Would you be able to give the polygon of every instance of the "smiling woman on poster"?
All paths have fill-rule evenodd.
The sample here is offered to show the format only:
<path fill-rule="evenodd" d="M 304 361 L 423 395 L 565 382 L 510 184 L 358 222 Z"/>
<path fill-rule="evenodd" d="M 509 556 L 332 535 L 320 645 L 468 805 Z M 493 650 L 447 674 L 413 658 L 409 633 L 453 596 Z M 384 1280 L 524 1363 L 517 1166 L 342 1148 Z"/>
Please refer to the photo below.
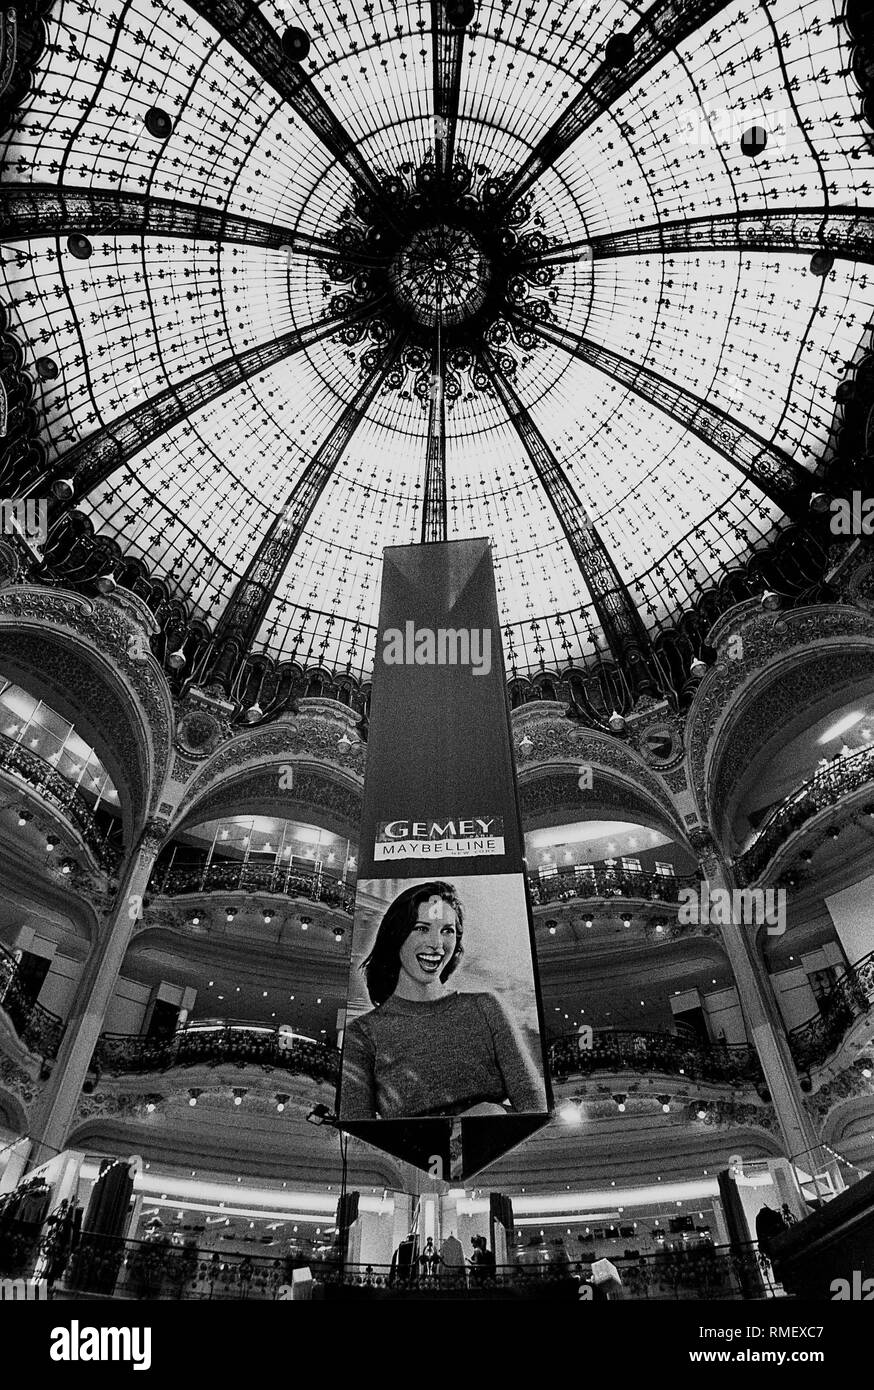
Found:
<path fill-rule="evenodd" d="M 340 1113 L 342 1120 L 411 1118 L 536 1112 L 545 1108 L 544 1086 L 524 1042 L 494 994 L 483 992 L 464 993 L 449 989 L 447 982 L 459 967 L 463 953 L 464 908 L 452 884 L 431 882 L 407 888 L 392 902 L 381 921 L 372 950 L 362 966 L 373 1009 L 349 1023 L 344 1040 Z"/>

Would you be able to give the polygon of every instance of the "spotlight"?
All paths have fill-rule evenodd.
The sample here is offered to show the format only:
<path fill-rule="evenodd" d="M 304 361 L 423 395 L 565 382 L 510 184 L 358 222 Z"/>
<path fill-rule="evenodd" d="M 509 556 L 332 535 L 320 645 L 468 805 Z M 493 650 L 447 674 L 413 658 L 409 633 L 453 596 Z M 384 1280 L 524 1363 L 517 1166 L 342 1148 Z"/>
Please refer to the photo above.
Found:
<path fill-rule="evenodd" d="M 477 6 L 475 0 L 446 0 L 445 6 L 447 22 L 453 27 L 459 29 L 465 28 L 471 21 L 475 15 Z"/>
<path fill-rule="evenodd" d="M 61 865 L 61 872 L 65 875 L 70 875 L 76 866 L 74 861 L 68 859 L 63 861 Z"/>
<path fill-rule="evenodd" d="M 262 916 L 265 923 L 268 924 L 273 920 L 276 914 L 274 910 L 267 908 L 262 911 Z"/>
<path fill-rule="evenodd" d="M 311 919 L 306 916 L 300 916 L 300 925 L 302 930 L 307 931 L 311 923 Z"/>
<path fill-rule="evenodd" d="M 187 660 L 184 648 L 180 648 L 168 654 L 165 659 L 166 665 L 174 672 L 182 670 L 185 665 Z"/>
<path fill-rule="evenodd" d="M 708 668 L 706 663 L 699 657 L 695 657 L 690 664 L 690 675 L 696 680 L 701 680 L 707 672 Z"/>
<path fill-rule="evenodd" d="M 670 1109 L 670 1096 L 662 1094 L 655 1096 L 660 1105 L 664 1113 L 669 1113 Z"/>
<path fill-rule="evenodd" d="M 105 596 L 112 594 L 118 586 L 114 576 L 110 571 L 96 578 L 95 585 L 99 592 Z"/>
<path fill-rule="evenodd" d="M 311 45 L 311 40 L 305 31 L 298 27 L 290 26 L 283 33 L 281 42 L 285 56 L 293 62 L 300 63 L 307 58 Z"/>
<path fill-rule="evenodd" d="M 189 924 L 195 927 L 199 925 L 201 920 L 199 914 L 194 914 L 188 918 Z"/>
<path fill-rule="evenodd" d="M 235 907 L 228 907 L 226 910 L 226 919 L 228 923 L 232 922 L 238 913 L 238 909 Z"/>
<path fill-rule="evenodd" d="M 66 244 L 67 249 L 71 255 L 78 259 L 85 260 L 91 257 L 93 250 L 92 244 L 87 237 L 81 234 L 74 234 L 68 237 Z"/>
<path fill-rule="evenodd" d="M 612 732 L 617 735 L 623 733 L 626 728 L 626 719 L 615 709 L 608 719 L 608 725 Z"/>
<path fill-rule="evenodd" d="M 254 704 L 246 709 L 241 716 L 243 722 L 247 724 L 255 723 L 259 719 L 263 717 L 264 711 L 256 699 Z"/>
<path fill-rule="evenodd" d="M 560 1107 L 559 1116 L 564 1123 L 575 1126 L 579 1126 L 583 1123 L 583 1119 L 580 1107 L 572 1102 L 567 1102 Z"/>
<path fill-rule="evenodd" d="M 353 745 L 346 732 L 345 731 L 337 741 L 337 746 L 339 751 L 344 754 L 348 752 Z"/>
<path fill-rule="evenodd" d="M 198 1088 L 191 1088 L 189 1091 L 189 1099 L 188 1103 L 190 1107 L 195 1107 L 202 1092 L 202 1089 Z"/>
<path fill-rule="evenodd" d="M 60 370 L 56 361 L 52 358 L 48 356 L 44 356 L 36 360 L 35 364 L 38 376 L 44 380 L 53 380 L 58 377 Z"/>
<path fill-rule="evenodd" d="M 26 810 L 22 809 L 18 813 L 18 825 L 22 827 L 24 826 L 33 819 L 32 813 Z"/>
<path fill-rule="evenodd" d="M 553 919 L 547 921 L 546 925 L 550 935 L 555 935 L 557 930 L 557 921 Z"/>
<path fill-rule="evenodd" d="M 55 498 L 62 502 L 70 501 L 74 494 L 74 483 L 72 479 L 66 477 L 55 479 L 51 486 L 51 490 Z"/>
<path fill-rule="evenodd" d="M 587 929 L 591 929 L 593 926 L 593 918 L 590 916 L 586 916 L 584 919 L 584 924 Z"/>
<path fill-rule="evenodd" d="M 631 35 L 623 33 L 614 33 L 607 41 L 605 47 L 605 60 L 609 66 L 616 68 L 626 66 L 634 55 L 634 42 Z"/>
<path fill-rule="evenodd" d="M 656 932 L 660 934 L 664 933 L 666 926 L 666 922 L 660 920 L 655 923 L 655 928 Z"/>
<path fill-rule="evenodd" d="M 763 610 L 769 612 L 778 610 L 781 605 L 781 600 L 779 595 L 771 589 L 765 589 L 760 596 L 760 605 Z"/>
<path fill-rule="evenodd" d="M 839 826 L 833 825 L 826 832 L 829 837 L 835 840 L 839 838 L 841 831 Z"/>
<path fill-rule="evenodd" d="M 286 1093 L 277 1093 L 275 1097 L 277 1104 L 277 1112 L 281 1114 L 284 1110 L 290 1098 L 290 1095 Z"/>
<path fill-rule="evenodd" d="M 857 1058 L 854 1062 L 854 1067 L 859 1070 L 864 1078 L 870 1079 L 874 1073 L 874 1065 L 871 1058 L 866 1055 Z"/>
<path fill-rule="evenodd" d="M 702 1121 L 706 1118 L 707 1112 L 705 1107 L 701 1106 L 697 1111 L 697 1118 Z"/>
<path fill-rule="evenodd" d="M 827 494 L 823 492 L 814 492 L 811 496 L 809 505 L 812 512 L 820 514 L 829 511 L 830 500 Z"/>
<path fill-rule="evenodd" d="M 621 1113 L 626 1113 L 626 1105 L 627 1095 L 624 1093 L 617 1093 L 612 1097 L 617 1106 L 618 1111 Z"/>
<path fill-rule="evenodd" d="M 809 265 L 809 270 L 811 274 L 820 277 L 824 277 L 828 275 L 832 269 L 834 264 L 834 256 L 831 252 L 823 250 L 819 250 L 812 255 Z"/>
<path fill-rule="evenodd" d="M 144 123 L 149 134 L 158 139 L 165 140 L 172 134 L 173 128 L 172 120 L 168 113 L 158 106 L 148 109 L 144 119 Z"/>
<path fill-rule="evenodd" d="M 632 917 L 626 914 L 622 918 L 623 926 L 627 928 L 631 927 L 632 921 Z"/>
<path fill-rule="evenodd" d="M 337 926 L 334 930 L 334 937 L 336 942 L 339 942 L 343 940 L 345 933 L 344 927 Z"/>
<path fill-rule="evenodd" d="M 247 1088 L 233 1088 L 234 1104 L 237 1107 L 241 1105 L 244 1097 L 247 1093 Z"/>
<path fill-rule="evenodd" d="M 533 742 L 526 733 L 520 741 L 519 745 L 519 750 L 526 756 L 534 746 Z"/>

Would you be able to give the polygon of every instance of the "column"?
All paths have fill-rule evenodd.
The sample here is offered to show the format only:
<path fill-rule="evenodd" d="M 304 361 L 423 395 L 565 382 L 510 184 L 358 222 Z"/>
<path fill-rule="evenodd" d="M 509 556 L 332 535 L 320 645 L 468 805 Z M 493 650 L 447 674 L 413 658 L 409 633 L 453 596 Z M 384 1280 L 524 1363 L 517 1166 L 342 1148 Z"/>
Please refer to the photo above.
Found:
<path fill-rule="evenodd" d="M 789 1049 L 782 1020 L 765 966 L 758 954 L 754 924 L 733 920 L 729 925 L 720 924 L 722 941 L 731 965 L 750 1041 L 756 1049 L 779 1124 L 786 1153 L 812 1175 L 830 1168 L 814 1125 L 805 1107 L 796 1068 Z M 732 891 L 735 886 L 731 871 L 722 860 L 708 831 L 703 830 L 691 836 L 712 898 L 718 889 Z"/>
<path fill-rule="evenodd" d="M 76 1000 L 69 1017 L 53 1073 L 34 1104 L 31 1117 L 34 1145 L 29 1167 L 34 1167 L 64 1148 L 94 1050 L 102 1030 L 106 1013 L 130 942 L 142 913 L 142 905 L 158 851 L 167 835 L 168 823 L 155 819 L 147 824 L 134 851 L 130 855 L 119 876 L 119 885 L 114 904 L 107 913 L 83 974 Z"/>

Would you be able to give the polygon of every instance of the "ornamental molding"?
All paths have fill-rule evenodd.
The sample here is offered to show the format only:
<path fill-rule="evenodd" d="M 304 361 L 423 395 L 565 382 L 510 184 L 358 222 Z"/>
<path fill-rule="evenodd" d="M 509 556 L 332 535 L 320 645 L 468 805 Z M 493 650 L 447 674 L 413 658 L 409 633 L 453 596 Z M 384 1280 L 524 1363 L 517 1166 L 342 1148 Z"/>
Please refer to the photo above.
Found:
<path fill-rule="evenodd" d="M 838 1106 L 850 1101 L 861 1099 L 870 1101 L 869 1112 L 874 1117 L 874 1083 L 870 1078 L 866 1078 L 851 1064 L 827 1080 L 812 1093 L 804 1098 L 804 1105 L 813 1120 L 820 1125 L 820 1134 L 831 1112 Z"/>
<path fill-rule="evenodd" d="M 513 740 L 518 772 L 523 821 L 553 810 L 572 810 L 579 818 L 586 814 L 586 799 L 632 809 L 667 826 L 682 842 L 685 838 L 684 826 L 663 778 L 648 766 L 636 750 L 602 733 L 576 725 L 565 717 L 565 706 L 552 702 L 538 702 L 513 712 Z M 590 764 L 597 785 L 597 767 L 608 774 L 594 793 L 579 790 L 579 764 Z M 520 743 L 527 738 L 534 746 L 520 748 Z M 659 714 L 654 722 L 664 722 Z"/>
<path fill-rule="evenodd" d="M 39 1090 L 39 1083 L 26 1071 L 9 1057 L 0 1053 L 0 1086 L 24 1107 L 28 1112 Z"/>
<path fill-rule="evenodd" d="M 756 601 L 748 601 L 720 619 L 710 636 L 718 642 L 718 661 L 703 680 L 687 716 L 687 743 L 690 780 L 701 819 L 724 829 L 726 798 L 756 751 L 778 731 L 787 714 L 794 716 L 817 703 L 824 690 L 835 685 L 834 658 L 837 651 L 854 658 L 852 667 L 861 675 L 874 671 L 874 617 L 851 606 L 816 606 L 775 615 L 763 612 Z"/>
<path fill-rule="evenodd" d="M 305 772 L 321 771 L 326 786 L 331 782 L 347 791 L 346 814 L 352 805 L 351 796 L 357 797 L 354 821 L 360 816 L 360 790 L 363 783 L 366 748 L 354 730 L 354 716 L 346 707 L 331 700 L 302 700 L 299 715 L 285 714 L 269 726 L 240 733 L 224 744 L 203 764 L 188 787 L 177 809 L 176 826 L 200 815 L 209 794 L 226 795 L 231 783 L 236 784 L 242 774 L 250 772 L 266 776 L 270 782 L 270 794 L 274 799 L 279 792 L 290 800 L 298 796 L 298 786 Z M 291 768 L 290 786 L 284 789 L 279 782 L 284 765 Z M 339 745 L 344 736 L 352 744 L 346 752 Z M 216 804 L 216 797 L 210 796 L 210 804 Z"/>
<path fill-rule="evenodd" d="M 129 594 L 119 601 L 87 598 L 70 592 L 15 585 L 0 590 L 0 625 L 6 651 L 16 634 L 21 640 L 20 660 L 29 665 L 36 678 L 49 676 L 92 721 L 98 718 L 102 734 L 131 775 L 138 766 L 145 771 L 144 785 L 135 786 L 140 797 L 134 813 L 137 819 L 157 804 L 168 766 L 175 718 L 170 692 L 161 669 L 149 650 L 144 651 L 144 642 L 155 629 L 154 620 L 142 603 Z M 72 644 L 66 650 L 46 639 L 46 628 Z M 99 656 L 103 679 L 94 670 L 93 655 Z"/>

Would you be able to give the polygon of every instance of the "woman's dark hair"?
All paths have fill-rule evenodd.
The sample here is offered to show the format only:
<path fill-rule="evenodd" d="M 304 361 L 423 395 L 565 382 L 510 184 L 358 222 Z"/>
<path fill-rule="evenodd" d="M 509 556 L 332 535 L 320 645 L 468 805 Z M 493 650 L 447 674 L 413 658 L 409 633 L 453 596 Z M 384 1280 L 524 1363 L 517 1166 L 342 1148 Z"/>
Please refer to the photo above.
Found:
<path fill-rule="evenodd" d="M 444 983 L 457 967 L 463 954 L 462 938 L 463 930 L 463 907 L 453 886 L 444 882 L 436 881 L 404 890 L 391 904 L 382 919 L 372 950 L 362 965 L 369 995 L 375 1007 L 383 1003 L 395 992 L 400 974 L 400 948 L 413 930 L 421 903 L 435 897 L 440 898 L 452 908 L 456 917 L 456 946 L 452 957 L 440 974 L 440 980 Z"/>

